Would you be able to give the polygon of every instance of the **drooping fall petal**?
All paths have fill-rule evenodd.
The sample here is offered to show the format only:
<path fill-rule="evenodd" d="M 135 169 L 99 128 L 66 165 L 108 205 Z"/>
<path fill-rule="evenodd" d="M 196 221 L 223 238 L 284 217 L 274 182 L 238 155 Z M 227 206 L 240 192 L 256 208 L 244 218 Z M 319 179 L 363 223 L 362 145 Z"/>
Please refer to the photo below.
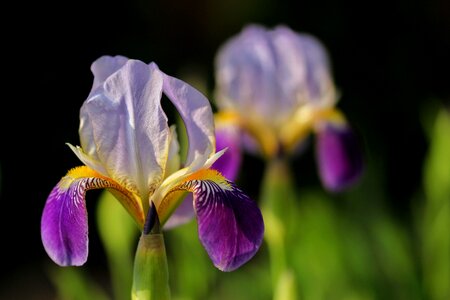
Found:
<path fill-rule="evenodd" d="M 52 190 L 46 202 L 41 219 L 41 236 L 44 247 L 48 254 L 55 263 L 62 266 L 78 266 L 85 263 L 88 255 L 88 224 L 85 197 L 86 191 L 94 189 L 110 188 L 116 195 L 120 194 L 123 200 L 122 203 L 135 219 L 139 223 L 143 224 L 143 214 L 139 202 L 134 200 L 132 194 L 121 187 L 116 183 L 85 167 L 79 167 L 71 170 L 66 174 Z"/>
<path fill-rule="evenodd" d="M 236 269 L 252 258 L 258 250 L 262 242 L 264 231 L 264 225 L 262 215 L 256 203 L 246 195 L 231 182 L 228 181 L 215 170 L 201 170 L 186 181 L 180 188 L 185 189 L 192 192 L 194 197 L 194 206 L 197 217 L 199 238 L 215 266 L 222 271 L 231 271 Z"/>
<path fill-rule="evenodd" d="M 195 212 L 193 206 L 193 198 L 192 194 L 187 194 L 180 204 L 179 205 L 172 214 L 168 220 L 164 225 L 164 229 L 171 229 L 175 227 L 186 223 L 192 220 L 195 216 Z"/>
<path fill-rule="evenodd" d="M 66 188 L 68 178 L 63 178 L 54 188 L 48 198 L 43 213 L 41 223 L 41 231 L 42 241 L 45 249 L 52 260 L 59 265 L 64 266 L 68 266 L 72 265 L 77 266 L 84 264 L 86 262 L 88 254 L 88 228 L 87 213 L 84 198 L 86 189 L 85 186 L 90 180 L 86 178 L 73 181 Z"/>
<path fill-rule="evenodd" d="M 338 192 L 348 187 L 357 181 L 362 174 L 363 168 L 363 159 L 361 147 L 354 132 L 346 125 L 337 125 L 330 123 L 324 126 L 317 134 L 316 141 L 316 157 L 319 170 L 319 174 L 323 184 L 328 190 Z"/>

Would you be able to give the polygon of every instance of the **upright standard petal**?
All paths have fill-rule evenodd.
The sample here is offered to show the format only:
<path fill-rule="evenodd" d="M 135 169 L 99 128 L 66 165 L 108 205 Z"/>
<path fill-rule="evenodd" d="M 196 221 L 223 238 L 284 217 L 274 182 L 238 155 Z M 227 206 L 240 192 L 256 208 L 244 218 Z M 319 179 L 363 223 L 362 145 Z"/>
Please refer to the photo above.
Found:
<path fill-rule="evenodd" d="M 97 155 L 96 146 L 94 142 L 93 131 L 90 125 L 89 117 L 85 116 L 82 119 L 80 116 L 80 122 L 79 133 L 83 147 L 82 149 L 71 146 L 71 148 L 78 157 L 86 164 L 86 161 L 91 161 L 90 167 L 103 174 L 108 174 L 101 164 Z M 101 88 L 106 79 L 123 66 L 129 59 L 123 56 L 102 56 L 91 64 L 91 71 L 94 76 L 93 84 L 89 94 L 88 99 L 95 93 L 97 89 Z"/>
<path fill-rule="evenodd" d="M 104 82 L 83 105 L 80 112 L 80 131 L 81 147 L 88 156 L 93 157 L 103 166 L 107 173 L 102 175 L 110 177 L 129 189 L 138 192 L 142 199 L 148 199 L 149 195 L 159 184 L 163 178 L 169 153 L 170 131 L 167 122 L 167 118 L 160 104 L 163 81 L 162 74 L 155 64 L 147 65 L 137 60 L 128 60 L 120 69 L 107 78 Z M 96 167 L 91 161 L 79 156 L 85 164 L 92 168 Z"/>
<path fill-rule="evenodd" d="M 236 269 L 252 258 L 258 250 L 263 240 L 264 226 L 262 215 L 256 203 L 235 186 L 232 182 L 228 181 L 215 170 L 204 169 L 190 176 L 179 188 L 188 190 L 192 192 L 194 197 L 194 206 L 197 217 L 199 237 L 208 254 L 216 267 L 223 271 L 231 271 Z"/>
<path fill-rule="evenodd" d="M 221 110 L 235 110 L 246 116 L 257 116 L 265 120 L 268 118 L 275 123 L 285 117 L 281 104 L 284 100 L 277 76 L 277 65 L 274 48 L 267 30 L 263 26 L 251 25 L 244 28 L 242 32 L 228 40 L 219 50 L 215 61 L 216 77 L 216 97 L 217 104 Z"/>
<path fill-rule="evenodd" d="M 276 56 L 277 66 L 277 78 L 285 95 L 286 103 L 283 103 L 276 99 L 273 100 L 279 105 L 286 105 L 286 109 L 293 108 L 297 108 L 305 104 L 309 104 L 321 107 L 328 107 L 334 105 L 336 101 L 335 89 L 333 80 L 327 51 L 321 42 L 313 36 L 305 33 L 298 33 L 285 26 L 278 26 L 269 32 Z"/>
<path fill-rule="evenodd" d="M 133 201 L 133 196 L 116 183 L 85 167 L 78 167 L 69 171 L 52 190 L 46 202 L 41 221 L 41 235 L 43 244 L 46 251 L 53 261 L 59 265 L 64 266 L 78 266 L 85 263 L 88 255 L 88 224 L 85 197 L 86 191 L 93 189 L 109 188 L 117 194 L 124 198 L 128 198 L 128 203 L 122 203 L 131 213 L 135 218 L 138 223 L 143 224 L 143 216 L 142 209 L 136 201 Z"/>
<path fill-rule="evenodd" d="M 194 170 L 202 167 L 208 158 L 215 153 L 215 145 L 213 115 L 210 104 L 206 97 L 198 91 L 186 83 L 168 75 L 164 74 L 164 82 L 163 89 L 165 94 L 174 105 L 181 117 L 185 125 L 188 137 L 189 146 L 185 166 L 190 166 Z"/>
<path fill-rule="evenodd" d="M 102 85 L 107 78 L 122 67 L 129 59 L 126 57 L 118 55 L 116 56 L 108 56 L 106 55 L 99 58 L 91 64 L 91 71 L 94 76 L 93 87 L 92 85 L 91 93 L 97 88 Z"/>
<path fill-rule="evenodd" d="M 362 151 L 356 136 L 349 126 L 345 124 L 336 124 L 328 123 L 317 133 L 316 142 L 316 157 L 319 170 L 319 174 L 323 184 L 328 190 L 336 192 L 343 190 L 356 182 L 362 174 L 363 168 L 363 160 Z"/>
<path fill-rule="evenodd" d="M 246 119 L 258 118 L 271 124 L 272 128 L 277 129 L 302 105 L 309 104 L 321 107 L 333 106 L 336 100 L 335 90 L 326 50 L 319 40 L 310 35 L 296 32 L 285 26 L 278 26 L 272 30 L 261 26 L 253 24 L 244 28 L 242 32 L 232 38 L 221 47 L 216 58 L 216 95 L 217 103 L 221 110 L 236 110 Z"/>
<path fill-rule="evenodd" d="M 166 167 L 165 173 L 165 177 L 169 176 L 180 169 L 181 162 L 180 153 L 180 148 L 178 140 L 178 138 L 175 125 L 171 125 L 170 128 L 171 133 L 170 136 L 170 143 L 167 162 Z"/>

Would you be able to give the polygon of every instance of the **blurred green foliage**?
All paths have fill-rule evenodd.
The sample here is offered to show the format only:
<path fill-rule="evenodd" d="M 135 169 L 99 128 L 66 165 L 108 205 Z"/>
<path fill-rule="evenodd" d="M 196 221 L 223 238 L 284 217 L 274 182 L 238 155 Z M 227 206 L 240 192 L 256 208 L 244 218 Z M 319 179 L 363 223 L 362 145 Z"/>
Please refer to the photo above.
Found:
<path fill-rule="evenodd" d="M 131 294 L 131 290 L 133 274 L 133 259 L 138 239 L 140 233 L 134 221 L 112 194 L 105 190 L 100 196 L 98 205 L 96 218 L 99 234 L 107 256 L 112 288 L 115 299 L 128 299 Z"/>
<path fill-rule="evenodd" d="M 95 278 L 85 270 L 75 267 L 68 267 L 62 268 L 52 264 L 48 271 L 48 274 L 57 291 L 57 299 L 66 300 L 83 300 L 92 299 L 105 300 L 109 299 L 108 293 L 104 291 L 100 285 L 96 282 Z"/>
<path fill-rule="evenodd" d="M 300 299 L 312 300 L 327 299 L 402 299 L 446 300 L 450 297 L 450 113 L 445 108 L 437 107 L 424 117 L 424 126 L 429 138 L 429 146 L 423 169 L 423 187 L 418 187 L 412 203 L 410 221 L 402 222 L 379 200 L 386 195 L 381 178 L 381 172 L 370 160 L 363 180 L 349 191 L 339 194 L 329 194 L 319 188 L 299 188 L 294 185 L 289 161 L 279 161 L 267 163 L 265 175 L 262 180 L 259 202 L 264 214 L 266 230 L 265 242 L 255 257 L 240 269 L 228 273 L 220 272 L 213 266 L 198 239 L 195 220 L 165 233 L 169 267 L 171 292 L 174 300 L 271 299 L 281 300 Z M 62 299 L 103 299 L 128 299 L 134 252 L 138 234 L 137 227 L 116 201 L 106 191 L 101 197 L 97 215 L 100 235 L 104 245 L 111 275 L 110 288 L 111 292 L 103 291 L 87 273 L 75 268 L 55 268 L 49 273 Z M 252 176 L 243 169 L 241 176 Z"/>
<path fill-rule="evenodd" d="M 428 153 L 423 169 L 423 187 L 417 187 L 417 192 L 411 202 L 416 210 L 406 221 L 400 220 L 382 199 L 388 197 L 382 178 L 383 171 L 372 161 L 368 160 L 368 168 L 362 181 L 354 188 L 338 195 L 329 194 L 318 188 L 299 189 L 293 185 L 288 161 L 276 166 L 268 164 L 265 176 L 261 183 L 260 203 L 264 212 L 266 231 L 266 242 L 257 256 L 242 268 L 232 273 L 221 273 L 213 268 L 195 235 L 196 227 L 195 222 L 169 232 L 169 247 L 188 250 L 171 252 L 169 260 L 172 264 L 172 279 L 179 299 L 229 299 L 232 294 L 234 299 L 317 299 L 449 299 L 450 279 L 450 125 L 450 113 L 444 108 L 438 108 L 428 117 L 431 121 Z M 252 176 L 244 170 L 242 176 Z M 277 275 L 270 273 L 274 268 Z M 274 277 L 280 282 L 273 282 Z"/>
<path fill-rule="evenodd" d="M 423 271 L 424 285 L 427 294 L 430 298 L 439 300 L 450 299 L 450 114 L 448 110 L 440 109 L 437 113 L 429 134 L 429 141 L 430 145 L 424 168 L 424 181 L 425 203 L 423 209 L 422 219 L 419 226 L 421 239 L 421 254 Z"/>

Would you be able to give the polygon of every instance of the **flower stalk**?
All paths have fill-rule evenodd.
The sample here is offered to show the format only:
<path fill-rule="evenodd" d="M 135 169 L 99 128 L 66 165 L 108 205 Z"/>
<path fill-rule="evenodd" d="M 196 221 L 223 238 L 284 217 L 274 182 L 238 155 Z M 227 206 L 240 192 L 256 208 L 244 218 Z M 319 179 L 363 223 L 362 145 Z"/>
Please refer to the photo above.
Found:
<path fill-rule="evenodd" d="M 276 158 L 267 163 L 262 185 L 261 198 L 262 211 L 267 229 L 264 237 L 268 247 L 270 262 L 273 289 L 275 293 L 274 299 L 285 299 L 284 297 L 275 295 L 284 295 L 278 291 L 286 289 L 286 283 L 289 287 L 288 295 L 295 296 L 295 275 L 290 271 L 286 247 L 289 234 L 290 224 L 290 213 L 295 212 L 295 193 L 291 175 L 286 159 Z M 289 273 L 289 283 L 287 283 L 286 277 Z"/>
<path fill-rule="evenodd" d="M 132 300 L 170 300 L 169 276 L 166 251 L 163 234 L 160 227 L 159 220 L 155 207 L 152 203 L 149 211 L 144 229 L 139 241 L 135 257 L 132 291 Z"/>

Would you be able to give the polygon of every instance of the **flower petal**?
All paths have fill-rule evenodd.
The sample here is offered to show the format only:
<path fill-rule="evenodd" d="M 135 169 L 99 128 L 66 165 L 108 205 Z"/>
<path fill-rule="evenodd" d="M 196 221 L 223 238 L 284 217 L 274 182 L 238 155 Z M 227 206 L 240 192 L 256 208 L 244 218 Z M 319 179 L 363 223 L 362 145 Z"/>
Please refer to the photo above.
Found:
<path fill-rule="evenodd" d="M 215 153 L 215 142 L 213 116 L 210 104 L 207 98 L 198 91 L 186 83 L 168 75 L 164 74 L 164 84 L 163 86 L 164 92 L 176 108 L 184 122 L 188 136 L 189 146 L 185 166 L 191 166 L 194 170 L 201 168 L 209 157 Z"/>
<path fill-rule="evenodd" d="M 78 266 L 86 263 L 88 252 L 88 232 L 87 215 L 84 196 L 85 192 L 84 186 L 87 180 L 77 180 L 71 183 L 69 188 L 64 188 L 67 178 L 63 178 L 55 187 L 50 194 L 45 205 L 41 222 L 41 231 L 42 241 L 45 249 L 52 260 L 59 265 L 64 266 L 68 266 L 73 265 Z"/>
<path fill-rule="evenodd" d="M 178 137 L 177 135 L 176 128 L 174 125 L 170 126 L 170 143 L 167 162 L 166 167 L 165 173 L 165 177 L 169 176 L 180 169 L 180 153 L 179 155 L 180 147 L 178 141 Z"/>
<path fill-rule="evenodd" d="M 264 226 L 262 215 L 256 203 L 246 195 L 230 181 L 228 181 L 215 170 L 201 170 L 188 178 L 188 179 L 180 188 L 193 192 L 194 198 L 194 207 L 197 215 L 199 238 L 214 264 L 219 269 L 223 271 L 231 271 L 236 269 L 252 258 L 258 250 L 263 240 Z"/>
<path fill-rule="evenodd" d="M 319 169 L 319 173 L 323 184 L 328 190 L 338 192 L 352 185 L 359 179 L 362 174 L 363 168 L 363 161 L 362 152 L 356 136 L 349 126 L 345 124 L 334 124 L 330 122 L 325 125 L 317 134 L 316 143 L 316 157 Z"/>
<path fill-rule="evenodd" d="M 69 143 L 66 143 L 70 148 L 83 163 L 88 166 L 92 169 L 102 174 L 108 174 L 108 172 L 98 159 L 96 156 L 96 152 L 94 152 L 94 155 L 88 155 L 83 148 L 82 148 L 78 146 L 74 146 Z"/>
<path fill-rule="evenodd" d="M 216 97 L 218 106 L 222 110 L 235 110 L 248 120 L 255 119 L 269 123 L 273 129 L 280 128 L 299 106 L 308 103 L 319 106 L 332 106 L 336 101 L 334 82 L 331 75 L 327 52 L 323 45 L 314 37 L 310 35 L 296 32 L 285 26 L 278 26 L 273 29 L 269 29 L 259 25 L 253 24 L 247 26 L 237 35 L 233 37 L 220 48 L 215 62 L 216 76 Z"/>
<path fill-rule="evenodd" d="M 178 211 L 176 209 L 186 197 L 185 192 L 179 187 L 187 178 L 192 176 L 197 172 L 192 172 L 193 167 L 192 166 L 181 169 L 167 177 L 153 194 L 150 199 L 157 207 L 159 219 L 162 225 L 165 225 L 169 217 L 171 217 L 173 213 L 177 214 L 180 213 L 184 220 L 189 215 L 189 211 L 185 209 Z M 203 165 L 203 169 L 208 169 L 222 156 L 226 149 L 224 149 L 210 156 Z M 171 226 L 177 225 L 182 223 L 178 222 L 171 222 Z"/>
<path fill-rule="evenodd" d="M 217 88 L 216 89 L 217 94 L 215 98 L 220 109 L 235 109 L 245 116 L 250 114 L 256 115 L 263 119 L 284 118 L 281 103 L 284 101 L 277 76 L 276 70 L 277 68 L 274 49 L 267 30 L 261 26 L 251 25 L 244 28 L 242 32 L 228 41 L 219 49 L 215 63 Z"/>
<path fill-rule="evenodd" d="M 116 196 L 119 192 L 123 197 L 127 197 L 129 201 L 127 209 L 131 209 L 138 212 L 140 215 L 138 223 L 143 224 L 143 217 L 142 208 L 131 208 L 133 203 L 139 205 L 130 197 L 129 192 L 124 190 L 114 182 L 102 176 L 89 168 L 83 166 L 70 170 L 59 182 L 52 190 L 46 202 L 41 220 L 41 235 L 43 244 L 46 251 L 52 260 L 59 265 L 64 266 L 78 266 L 86 263 L 88 252 L 88 227 L 87 214 L 85 202 L 85 195 L 87 190 L 106 188 L 113 189 Z"/>
<path fill-rule="evenodd" d="M 164 229 L 168 230 L 191 221 L 194 217 L 195 216 L 195 212 L 193 206 L 193 199 L 192 194 L 188 193 L 185 197 L 164 225 Z"/>
<path fill-rule="evenodd" d="M 239 128 L 233 124 L 229 123 L 224 123 L 216 122 L 216 128 L 215 132 L 216 138 L 216 146 L 217 150 L 227 149 L 225 153 L 213 164 L 211 168 L 219 171 L 226 178 L 231 181 L 235 180 L 237 176 L 240 169 L 242 157 L 241 140 L 241 133 Z"/>
<path fill-rule="evenodd" d="M 146 199 L 163 178 L 169 151 L 170 130 L 167 123 L 167 118 L 160 104 L 163 80 L 161 73 L 155 64 L 147 65 L 142 62 L 134 60 L 128 60 L 122 67 L 106 79 L 102 85 L 86 100 L 81 109 L 80 116 L 80 130 L 81 146 L 85 153 L 103 166 L 107 173 L 97 170 L 104 175 L 113 179 L 129 189 L 138 192 L 142 199 Z M 95 169 L 96 165 L 79 155 L 83 162 L 90 167 Z"/>
<path fill-rule="evenodd" d="M 101 164 L 97 155 L 96 146 L 93 135 L 93 131 L 89 120 L 87 116 L 81 117 L 80 115 L 80 125 L 79 132 L 83 148 L 70 146 L 72 150 L 79 158 L 83 162 L 99 172 L 106 175 L 107 173 Z M 101 87 L 107 78 L 123 66 L 128 60 L 128 58 L 121 56 L 102 56 L 91 64 L 91 71 L 94 76 L 93 85 L 89 94 L 88 99 Z M 88 164 L 84 161 L 91 161 L 93 163 Z"/>
<path fill-rule="evenodd" d="M 278 26 L 270 32 L 272 42 L 275 49 L 278 68 L 277 69 L 277 78 L 281 85 L 283 92 L 287 95 L 287 99 L 292 102 L 288 106 L 294 108 L 299 105 L 308 103 L 319 106 L 330 106 L 334 105 L 336 98 L 334 84 L 331 74 L 330 65 L 328 54 L 324 46 L 318 39 L 311 35 L 304 33 L 298 33 L 285 26 Z"/>
<path fill-rule="evenodd" d="M 102 85 L 107 78 L 112 74 L 121 68 L 129 59 L 123 56 L 118 55 L 116 56 L 103 56 L 94 61 L 91 66 L 91 70 L 94 76 L 94 80 L 92 88 L 91 93 L 97 88 Z"/>

